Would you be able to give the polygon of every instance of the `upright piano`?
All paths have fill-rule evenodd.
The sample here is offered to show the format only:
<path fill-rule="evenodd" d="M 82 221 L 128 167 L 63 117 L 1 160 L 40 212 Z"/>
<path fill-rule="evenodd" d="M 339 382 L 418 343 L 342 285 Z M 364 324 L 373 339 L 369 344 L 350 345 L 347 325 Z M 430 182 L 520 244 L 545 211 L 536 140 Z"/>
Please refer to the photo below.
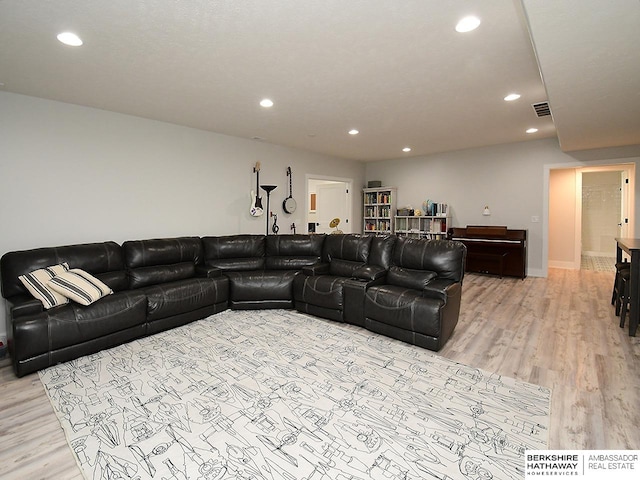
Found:
<path fill-rule="evenodd" d="M 464 228 L 458 227 L 450 228 L 447 233 L 447 239 L 456 240 L 465 244 L 467 248 L 467 253 L 465 270 L 469 272 L 487 273 L 501 276 L 512 276 L 524 279 L 526 275 L 527 251 L 526 253 L 527 230 L 517 229 L 509 229 L 505 226 L 468 226 Z"/>

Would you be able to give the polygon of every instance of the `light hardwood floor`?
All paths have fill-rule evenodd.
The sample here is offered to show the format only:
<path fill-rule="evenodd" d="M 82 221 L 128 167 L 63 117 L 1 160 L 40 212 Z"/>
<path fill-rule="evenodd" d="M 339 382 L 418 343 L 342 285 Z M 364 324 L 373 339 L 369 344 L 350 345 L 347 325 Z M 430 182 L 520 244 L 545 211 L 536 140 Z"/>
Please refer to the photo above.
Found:
<path fill-rule="evenodd" d="M 610 303 L 613 274 L 606 272 L 559 270 L 551 269 L 547 278 L 510 279 L 476 275 L 465 276 L 461 317 L 453 336 L 439 354 L 450 359 L 489 371 L 552 388 L 550 449 L 640 449 L 640 337 L 629 338 L 627 328 L 621 330 Z M 17 380 L 6 360 L 0 363 L 0 479 L 78 479 L 82 478 L 36 373 Z"/>

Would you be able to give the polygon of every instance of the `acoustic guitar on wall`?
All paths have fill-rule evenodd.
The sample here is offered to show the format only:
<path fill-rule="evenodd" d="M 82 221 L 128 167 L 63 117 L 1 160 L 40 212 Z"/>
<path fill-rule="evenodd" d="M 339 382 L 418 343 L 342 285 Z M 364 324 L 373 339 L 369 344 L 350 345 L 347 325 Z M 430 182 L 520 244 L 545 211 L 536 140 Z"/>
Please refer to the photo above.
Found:
<path fill-rule="evenodd" d="M 251 192 L 251 196 L 250 215 L 256 217 L 262 216 L 264 212 L 262 204 L 262 199 L 259 195 L 259 180 L 260 162 L 256 162 L 252 172 L 256 173 L 256 190 Z"/>

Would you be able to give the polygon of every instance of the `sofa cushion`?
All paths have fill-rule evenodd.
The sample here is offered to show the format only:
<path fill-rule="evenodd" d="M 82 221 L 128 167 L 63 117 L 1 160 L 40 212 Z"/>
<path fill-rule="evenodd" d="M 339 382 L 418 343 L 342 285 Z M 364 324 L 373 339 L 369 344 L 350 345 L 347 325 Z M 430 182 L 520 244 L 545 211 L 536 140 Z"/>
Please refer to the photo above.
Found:
<path fill-rule="evenodd" d="M 335 259 L 342 259 L 357 262 L 367 262 L 369 254 L 371 243 L 373 237 L 369 235 L 343 234 L 327 235 L 323 247 L 323 254 L 322 261 L 329 262 Z"/>
<path fill-rule="evenodd" d="M 364 266 L 366 264 L 363 262 L 356 262 L 347 260 L 337 259 L 332 259 L 329 265 L 329 271 L 330 275 L 345 277 L 353 277 L 356 270 Z"/>
<path fill-rule="evenodd" d="M 143 267 L 162 265 L 170 265 L 188 262 L 195 264 L 202 264 L 202 246 L 199 237 L 179 237 L 175 238 L 171 238 L 129 241 L 124 242 L 122 246 L 124 253 L 125 262 L 128 269 Z"/>
<path fill-rule="evenodd" d="M 90 273 L 109 285 L 115 292 L 128 288 L 122 251 L 120 245 L 111 241 L 106 242 L 41 248 L 29 250 L 15 251 L 4 254 L 0 260 L 0 271 L 2 275 L 2 295 L 6 298 L 26 293 L 26 289 L 19 280 L 19 276 L 37 269 L 56 264 L 67 263 L 70 268 L 80 268 Z"/>
<path fill-rule="evenodd" d="M 104 283 L 108 286 L 115 292 L 129 289 L 129 278 L 126 270 L 120 270 L 116 271 L 98 273 L 94 272 L 92 274 L 98 279 Z"/>
<path fill-rule="evenodd" d="M 392 285 L 379 285 L 368 288 L 365 295 L 364 314 L 366 319 L 370 319 L 405 330 L 435 337 L 439 336 L 441 331 L 440 310 L 444 302 L 438 299 L 424 298 L 419 290 Z"/>
<path fill-rule="evenodd" d="M 160 284 L 195 277 L 195 264 L 188 262 L 168 265 L 160 265 L 136 268 L 129 271 L 130 287 L 133 289 L 144 287 L 150 285 Z"/>
<path fill-rule="evenodd" d="M 223 277 L 216 278 L 194 278 L 145 287 L 142 291 L 147 295 L 147 305 L 148 319 L 151 321 L 185 313 L 227 301 L 228 297 L 228 279 Z"/>
<path fill-rule="evenodd" d="M 62 263 L 63 264 L 49 266 L 44 268 L 38 269 L 18 277 L 25 287 L 34 298 L 42 302 L 45 309 L 49 309 L 59 305 L 63 305 L 69 302 L 68 298 L 49 285 L 49 281 L 57 275 L 61 274 L 69 270 L 68 264 Z"/>
<path fill-rule="evenodd" d="M 99 280 L 81 269 L 73 269 L 58 274 L 49 281 L 49 286 L 54 290 L 63 295 L 69 299 L 86 306 L 91 304 L 105 296 L 114 293 L 109 287 Z"/>
<path fill-rule="evenodd" d="M 292 286 L 294 279 L 301 272 L 294 270 L 276 270 L 278 271 L 230 272 L 224 273 L 229 279 L 229 299 L 235 302 L 242 301 L 277 300 L 293 300 L 293 295 Z"/>
<path fill-rule="evenodd" d="M 325 308 L 342 311 L 343 307 L 343 287 L 344 283 L 349 278 L 329 275 L 309 276 L 299 275 L 294 280 L 294 297 L 296 302 L 301 302 Z"/>
<path fill-rule="evenodd" d="M 223 270 L 239 271 L 260 270 L 264 269 L 265 263 L 265 236 L 261 235 L 232 235 L 234 236 L 206 237 L 202 238 L 205 265 L 217 267 Z"/>
<path fill-rule="evenodd" d="M 435 272 L 424 270 L 417 270 L 393 266 L 387 272 L 386 283 L 422 291 L 430 281 L 438 276 Z"/>
<path fill-rule="evenodd" d="M 325 235 L 271 235 L 266 237 L 266 263 L 265 268 L 268 270 L 298 270 L 306 266 L 310 266 L 319 262 L 321 257 L 323 244 Z"/>
<path fill-rule="evenodd" d="M 100 301 L 86 307 L 75 303 L 71 303 L 56 309 L 51 309 L 41 313 L 16 319 L 14 327 L 14 343 L 16 350 L 17 360 L 23 360 L 46 352 L 53 351 L 99 338 L 119 331 L 146 324 L 146 296 L 139 292 L 127 291 L 107 296 Z"/>
<path fill-rule="evenodd" d="M 396 266 L 417 270 L 425 270 L 435 272 L 439 278 L 446 278 L 457 282 L 462 280 L 464 273 L 464 261 L 466 253 L 466 248 L 462 243 L 445 240 L 434 240 L 416 239 L 404 237 L 398 237 L 395 244 L 391 263 Z"/>
<path fill-rule="evenodd" d="M 373 265 L 377 265 L 387 269 L 390 267 L 391 263 L 394 246 L 397 238 L 395 235 L 388 235 L 384 236 L 376 236 L 372 238 L 369 256 L 368 255 L 367 263 Z"/>

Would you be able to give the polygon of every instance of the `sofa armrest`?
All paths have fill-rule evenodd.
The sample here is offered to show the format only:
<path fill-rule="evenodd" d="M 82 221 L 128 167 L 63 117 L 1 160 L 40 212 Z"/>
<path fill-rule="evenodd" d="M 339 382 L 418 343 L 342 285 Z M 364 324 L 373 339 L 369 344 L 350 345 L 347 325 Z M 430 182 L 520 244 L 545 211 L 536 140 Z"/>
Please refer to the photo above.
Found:
<path fill-rule="evenodd" d="M 451 297 L 460 297 L 461 291 L 461 283 L 449 279 L 437 278 L 429 282 L 424 288 L 422 292 L 422 296 L 428 298 L 440 299 L 446 304 Z"/>
<path fill-rule="evenodd" d="M 316 263 L 316 264 L 308 266 L 303 267 L 302 270 L 303 274 L 308 276 L 319 275 L 323 275 L 329 274 L 329 267 L 330 267 L 328 263 Z"/>
<path fill-rule="evenodd" d="M 28 295 L 19 295 L 6 300 L 9 313 L 12 318 L 16 318 L 39 313 L 45 311 L 42 302 Z"/>
<path fill-rule="evenodd" d="M 376 265 L 366 265 L 356 269 L 353 274 L 353 277 L 359 279 L 369 281 L 373 281 L 381 279 L 385 277 L 387 273 L 386 269 L 380 266 Z"/>
<path fill-rule="evenodd" d="M 222 276 L 222 269 L 213 266 L 197 265 L 195 271 L 196 277 L 205 278 L 214 278 Z"/>
<path fill-rule="evenodd" d="M 439 346 L 437 348 L 438 351 L 451 335 L 455 327 L 458 322 L 461 304 L 462 283 L 448 279 L 436 278 L 427 284 L 422 293 L 424 297 L 437 299 L 443 302 L 439 310 L 440 320 L 440 337 L 438 341 Z"/>

